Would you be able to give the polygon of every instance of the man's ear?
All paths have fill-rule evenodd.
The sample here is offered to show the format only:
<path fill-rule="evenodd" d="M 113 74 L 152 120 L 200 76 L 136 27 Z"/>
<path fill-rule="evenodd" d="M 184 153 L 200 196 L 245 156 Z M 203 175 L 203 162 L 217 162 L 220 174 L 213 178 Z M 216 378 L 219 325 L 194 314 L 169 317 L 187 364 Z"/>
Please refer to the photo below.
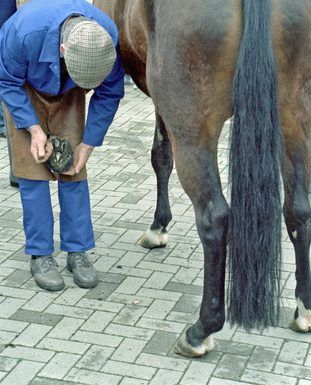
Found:
<path fill-rule="evenodd" d="M 61 43 L 60 46 L 60 53 L 63 54 L 64 54 L 66 49 L 66 45 L 63 43 Z"/>

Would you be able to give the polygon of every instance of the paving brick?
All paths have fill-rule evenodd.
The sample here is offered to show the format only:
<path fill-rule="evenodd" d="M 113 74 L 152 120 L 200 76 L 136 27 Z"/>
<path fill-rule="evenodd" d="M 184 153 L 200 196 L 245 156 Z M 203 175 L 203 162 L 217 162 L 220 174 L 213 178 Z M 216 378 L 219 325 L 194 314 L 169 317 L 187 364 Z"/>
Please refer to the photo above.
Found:
<path fill-rule="evenodd" d="M 154 354 L 142 353 L 137 360 L 136 363 L 147 366 L 151 366 L 159 368 L 168 369 L 172 369 L 176 371 L 185 371 L 189 364 L 189 361 L 181 358 L 174 358 L 162 356 Z"/>
<path fill-rule="evenodd" d="M 13 332 L 3 331 L 0 330 L 0 345 L 5 345 L 9 344 L 15 339 L 16 335 L 17 334 Z"/>
<path fill-rule="evenodd" d="M 162 320 L 156 320 L 148 318 L 141 318 L 137 324 L 136 326 L 145 328 L 149 329 L 166 331 L 167 332 L 178 333 L 180 334 L 185 327 L 185 324 L 174 322 Z"/>
<path fill-rule="evenodd" d="M 247 364 L 247 367 L 250 369 L 266 371 L 272 371 L 273 368 L 277 359 L 279 352 L 279 350 L 266 348 L 264 347 L 256 347 L 250 359 Z"/>
<path fill-rule="evenodd" d="M 0 286 L 0 295 L 17 298 L 29 300 L 31 298 L 36 294 L 34 291 L 28 290 L 12 287 L 4 286 Z M 4 284 L 4 281 L 1 283 Z"/>
<path fill-rule="evenodd" d="M 28 325 L 28 323 L 26 322 L 22 322 L 9 319 L 0 319 L 0 330 L 5 331 L 20 332 L 25 329 Z"/>
<path fill-rule="evenodd" d="M 15 347 L 8 347 L 1 352 L 0 355 L 6 357 L 21 359 L 30 360 L 41 362 L 47 362 L 51 359 L 55 352 L 42 349 L 26 347 L 18 346 Z"/>
<path fill-rule="evenodd" d="M 233 341 L 255 345 L 271 348 L 280 349 L 284 341 L 278 338 L 261 336 L 261 335 L 250 334 L 242 332 L 236 332 L 236 333 L 233 338 Z"/>
<path fill-rule="evenodd" d="M 120 384 L 121 385 L 147 385 L 150 383 L 147 381 L 136 378 L 134 378 L 124 377 Z"/>
<path fill-rule="evenodd" d="M 149 297 L 155 299 L 165 300 L 176 301 L 181 297 L 181 294 L 175 292 L 164 290 L 151 289 L 143 287 L 143 288 L 140 289 L 137 294 L 141 296 L 144 296 Z"/>
<path fill-rule="evenodd" d="M 88 370 L 99 371 L 101 368 L 105 363 L 111 356 L 115 350 L 114 348 L 104 347 L 100 346 L 92 345 L 89 349 L 75 366 L 79 368 L 87 369 Z"/>
<path fill-rule="evenodd" d="M 120 293 L 129 294 L 135 294 L 145 282 L 145 279 L 141 278 L 127 277 L 117 289 L 116 292 Z"/>
<path fill-rule="evenodd" d="M 223 378 L 227 379 L 238 380 L 240 377 L 245 367 L 247 361 L 247 357 L 230 354 L 224 354 L 217 366 L 213 374 L 214 376 Z"/>
<path fill-rule="evenodd" d="M 311 368 L 300 365 L 288 364 L 290 363 L 277 362 L 275 366 L 274 372 L 281 375 L 288 376 L 305 379 L 311 380 Z"/>
<path fill-rule="evenodd" d="M 4 318 L 9 318 L 19 309 L 23 306 L 26 301 L 25 299 L 11 298 L 6 298 L 1 304 L 1 317 Z"/>
<path fill-rule="evenodd" d="M 148 353 L 162 355 L 167 355 L 172 348 L 174 346 L 179 335 L 175 333 L 171 333 L 163 331 L 156 331 L 153 336 L 145 347 L 143 352 Z"/>
<path fill-rule="evenodd" d="M 108 324 L 114 319 L 115 315 L 114 313 L 110 313 L 99 311 L 95 311 L 81 327 L 80 329 L 83 330 L 95 332 L 99 332 L 103 331 Z"/>
<path fill-rule="evenodd" d="M 56 353 L 46 366 L 40 371 L 39 375 L 44 377 L 56 379 L 63 379 L 65 376 L 78 360 L 79 360 L 80 356 L 78 355 L 66 353 Z"/>
<path fill-rule="evenodd" d="M 165 319 L 169 313 L 173 308 L 175 306 L 175 302 L 163 300 L 155 300 L 145 313 L 144 312 L 144 317 L 158 319 Z"/>
<path fill-rule="evenodd" d="M 45 338 L 36 346 L 39 348 L 53 350 L 61 352 L 64 352 L 76 354 L 82 354 L 88 349 L 89 345 L 90 344 L 78 342 L 62 340 L 54 338 Z"/>
<path fill-rule="evenodd" d="M 132 338 L 136 339 L 145 340 L 147 341 L 151 339 L 154 334 L 154 331 L 146 329 L 140 327 L 140 328 L 129 326 L 112 323 L 111 322 L 105 330 L 105 333 L 114 335 L 119 336 Z"/>
<path fill-rule="evenodd" d="M 113 322 L 122 324 L 127 325 L 135 325 L 136 323 L 146 311 L 147 310 L 143 307 L 136 305 L 126 305 L 116 317 L 115 317 Z"/>
<path fill-rule="evenodd" d="M 22 361 L 2 380 L 1 384 L 4 385 L 28 385 L 29 383 L 43 366 L 43 363 L 37 362 L 26 361 Z"/>
<path fill-rule="evenodd" d="M 211 378 L 211 379 L 208 384 L 211 385 L 252 385 L 249 383 L 238 381 L 227 380 L 218 378 Z"/>
<path fill-rule="evenodd" d="M 251 383 L 260 385 L 267 384 L 289 385 L 295 385 L 297 381 L 296 380 L 296 379 L 287 375 L 283 376 L 266 372 L 251 370 L 246 369 L 244 373 L 241 377 L 240 380 L 247 382 L 251 382 Z"/>
<path fill-rule="evenodd" d="M 76 318 L 64 317 L 49 333 L 46 337 L 53 338 L 69 340 L 71 337 L 79 328 L 84 322 L 84 321 L 85 320 Z"/>
<path fill-rule="evenodd" d="M 213 372 L 215 368 L 215 365 L 207 363 L 196 362 L 194 361 L 193 360 L 181 380 L 180 385 L 194 385 L 192 384 L 201 385 L 206 385 Z"/>
<path fill-rule="evenodd" d="M 121 377 L 118 375 L 112 375 L 88 370 L 73 368 L 68 374 L 65 378 L 65 380 L 70 380 L 76 382 L 80 382 L 84 383 L 88 385 L 102 385 L 106 384 L 113 385 L 118 385 L 120 381 Z"/>
<path fill-rule="evenodd" d="M 146 298 L 142 296 L 134 295 L 129 295 L 117 293 L 113 293 L 109 295 L 108 300 L 109 301 L 118 302 L 122 304 L 139 304 L 139 306 L 148 306 L 153 302 L 153 298 Z"/>
<path fill-rule="evenodd" d="M 61 316 L 47 313 L 43 313 L 34 311 L 22 310 L 19 310 L 10 317 L 11 319 L 19 321 L 23 321 L 32 322 L 38 324 L 42 324 L 50 326 L 54 326 L 55 325 L 64 317 Z"/>
<path fill-rule="evenodd" d="M 76 305 L 76 306 L 84 308 L 86 308 L 103 311 L 117 313 L 121 312 L 120 311 L 123 307 L 123 305 L 119 303 L 115 303 L 111 301 L 106 301 L 87 298 L 82 298 Z"/>
<path fill-rule="evenodd" d="M 134 363 L 136 359 L 142 351 L 146 344 L 146 341 L 141 340 L 137 340 L 129 338 L 125 338 L 116 350 L 111 357 L 111 360 L 121 361 L 123 362 Z"/>
<path fill-rule="evenodd" d="M 73 336 L 71 339 L 77 341 L 79 341 L 98 345 L 112 347 L 116 347 L 121 343 L 122 339 L 122 338 L 115 336 L 110 335 L 101 333 L 95 333 L 84 331 L 77 331 Z"/>
<path fill-rule="evenodd" d="M 156 374 L 149 384 L 152 385 L 179 385 L 180 383 L 179 381 L 183 373 L 172 370 L 170 370 L 160 369 Z"/>
<path fill-rule="evenodd" d="M 77 318 L 88 319 L 93 312 L 92 310 L 73 307 L 61 305 L 53 304 L 51 304 L 46 310 L 47 313 L 52 314 L 60 315 L 70 317 Z"/>
<path fill-rule="evenodd" d="M 285 342 L 280 353 L 278 360 L 281 361 L 290 363 L 295 364 L 302 365 L 304 362 L 309 348 L 309 344 L 305 343 L 301 343 L 292 341 L 285 341 Z"/>
<path fill-rule="evenodd" d="M 14 344 L 19 345 L 32 347 L 36 345 L 51 329 L 53 327 L 44 325 L 36 324 L 31 324 L 14 340 Z"/>
<path fill-rule="evenodd" d="M 162 272 L 154 272 L 149 279 L 145 282 L 144 287 L 148 288 L 159 289 L 163 289 L 172 278 L 173 276 L 173 274 Z"/>
<path fill-rule="evenodd" d="M 155 373 L 156 373 L 156 369 L 150 367 L 139 365 L 109 360 L 104 366 L 101 370 L 106 373 L 117 374 L 125 376 L 128 376 L 140 379 L 151 380 Z"/>
<path fill-rule="evenodd" d="M 0 357 L 0 371 L 6 372 L 10 372 L 18 362 L 18 360 L 16 359 L 5 357 Z"/>

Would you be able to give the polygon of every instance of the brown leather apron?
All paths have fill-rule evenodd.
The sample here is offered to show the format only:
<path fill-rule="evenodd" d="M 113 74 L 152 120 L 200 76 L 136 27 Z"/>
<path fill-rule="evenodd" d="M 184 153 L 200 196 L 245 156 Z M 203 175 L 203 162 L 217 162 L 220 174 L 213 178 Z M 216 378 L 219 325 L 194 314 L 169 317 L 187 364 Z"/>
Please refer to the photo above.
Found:
<path fill-rule="evenodd" d="M 37 115 L 44 133 L 66 138 L 68 139 L 73 149 L 82 141 L 85 119 L 85 97 L 86 91 L 79 88 L 72 89 L 61 95 L 55 96 L 50 96 L 39 92 L 30 87 L 25 86 Z M 47 168 L 44 163 L 37 164 L 34 159 L 30 151 L 31 137 L 30 133 L 24 129 L 16 129 L 11 116 L 7 108 L 5 108 L 5 113 L 7 124 L 8 137 L 12 148 L 12 166 L 14 176 L 27 179 L 36 180 L 49 180 L 78 181 L 86 179 L 87 175 L 85 166 L 78 175 L 70 176 L 50 172 Z"/>

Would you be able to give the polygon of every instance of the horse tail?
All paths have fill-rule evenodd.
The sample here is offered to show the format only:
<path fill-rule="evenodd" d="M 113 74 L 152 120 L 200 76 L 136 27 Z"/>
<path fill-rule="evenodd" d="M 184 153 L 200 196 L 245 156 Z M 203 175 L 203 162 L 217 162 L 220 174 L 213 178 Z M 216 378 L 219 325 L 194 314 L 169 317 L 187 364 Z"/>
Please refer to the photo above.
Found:
<path fill-rule="evenodd" d="M 231 188 L 231 210 L 229 220 L 229 291 L 228 300 L 229 304 L 228 317 L 231 324 L 238 324 L 248 330 L 253 327 L 261 329 L 271 324 L 275 325 L 279 317 L 281 242 L 281 229 L 280 164 L 282 149 L 282 137 L 277 102 L 277 70 L 273 50 L 270 24 L 271 0 L 242 0 L 244 19 L 244 32 L 240 47 L 233 84 L 233 106 L 234 118 L 231 129 L 230 169 L 229 173 Z"/>

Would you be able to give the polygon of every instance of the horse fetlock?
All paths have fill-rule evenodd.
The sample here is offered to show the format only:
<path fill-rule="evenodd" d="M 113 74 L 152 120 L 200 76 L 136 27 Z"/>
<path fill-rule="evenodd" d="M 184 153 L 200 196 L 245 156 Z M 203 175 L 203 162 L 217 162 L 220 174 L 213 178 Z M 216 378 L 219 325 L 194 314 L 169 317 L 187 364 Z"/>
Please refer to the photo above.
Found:
<path fill-rule="evenodd" d="M 141 238 L 139 241 L 140 245 L 146 248 L 150 249 L 160 247 L 164 247 L 167 245 L 168 239 L 168 235 L 167 231 L 163 229 L 163 227 L 160 228 L 155 230 L 153 230 L 149 228 Z"/>
<path fill-rule="evenodd" d="M 294 331 L 303 333 L 310 332 L 311 330 L 311 309 L 306 309 L 306 308 L 303 303 L 300 299 L 297 299 L 297 304 L 298 306 L 295 315 L 295 319 L 291 322 L 290 327 Z"/>
<path fill-rule="evenodd" d="M 215 346 L 213 336 L 211 335 L 204 339 L 200 344 L 196 345 L 192 345 L 188 340 L 188 338 L 186 332 L 180 336 L 180 337 L 175 347 L 175 353 L 185 357 L 199 357 L 203 356 L 214 349 Z"/>

